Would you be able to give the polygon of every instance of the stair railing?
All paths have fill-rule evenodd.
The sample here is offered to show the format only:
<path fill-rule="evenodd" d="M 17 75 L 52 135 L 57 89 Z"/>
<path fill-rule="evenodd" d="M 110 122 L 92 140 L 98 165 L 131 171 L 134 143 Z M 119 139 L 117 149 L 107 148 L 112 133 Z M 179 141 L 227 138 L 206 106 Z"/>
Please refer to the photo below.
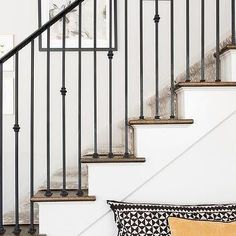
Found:
<path fill-rule="evenodd" d="M 171 64 L 170 71 L 170 118 L 172 119 L 176 117 L 175 110 L 175 49 L 174 47 L 176 26 L 174 20 L 175 9 L 178 1 L 171 0 L 167 0 L 168 3 L 170 3 L 170 60 Z M 160 19 L 159 12 L 159 8 L 160 0 L 155 0 L 155 14 L 154 18 L 155 28 L 155 119 L 160 119 L 160 102 L 159 87 L 160 77 L 159 66 L 160 59 L 159 50 L 159 37 L 160 39 L 159 28 Z M 143 34 L 144 30 L 143 23 L 143 0 L 140 0 L 140 83 L 140 110 L 139 119 L 145 119 L 143 104 L 144 104 L 144 90 L 143 85 L 144 87 L 143 56 L 144 47 L 143 42 Z M 190 1 L 186 0 L 185 3 L 186 23 L 185 21 L 186 29 L 186 49 L 185 53 L 186 57 L 185 64 L 185 82 L 191 82 L 190 63 L 191 52 L 190 51 L 190 6 Z M 220 18 L 221 20 L 220 11 L 220 0 L 216 0 L 215 15 L 216 15 L 215 24 L 216 33 L 215 38 L 216 53 L 214 54 L 216 63 L 216 75 L 215 82 L 221 82 L 220 73 Z M 205 59 L 205 23 L 206 25 L 205 18 L 206 13 L 205 8 L 205 0 L 199 0 L 201 7 L 200 21 L 201 23 L 201 40 L 200 44 L 201 66 L 201 77 L 200 82 L 205 82 L 205 70 L 206 66 Z M 232 45 L 236 45 L 235 20 L 235 0 L 231 0 L 231 12 L 229 13 L 231 24 L 231 41 Z M 214 10 L 214 8 L 210 10 Z"/>
<path fill-rule="evenodd" d="M 51 167 L 50 146 L 51 135 L 50 130 L 50 71 L 51 57 L 50 30 L 52 26 L 62 19 L 62 48 L 61 52 L 62 56 L 62 85 L 60 90 L 62 98 L 62 166 L 63 170 L 61 196 L 64 197 L 68 196 L 66 173 L 66 79 L 66 15 L 71 12 L 74 8 L 79 7 L 78 21 L 79 25 L 78 50 L 78 153 L 78 184 L 77 195 L 82 197 L 83 193 L 81 179 L 81 149 L 82 131 L 81 126 L 82 105 L 81 101 L 82 59 L 82 4 L 83 0 L 75 0 L 74 2 L 28 37 L 8 53 L 0 59 L 0 234 L 4 234 L 5 231 L 3 221 L 3 161 L 4 159 L 3 150 L 3 73 L 4 63 L 14 56 L 15 60 L 15 123 L 13 128 L 15 133 L 15 223 L 14 234 L 18 235 L 21 231 L 19 223 L 19 134 L 20 130 L 19 119 L 19 63 L 21 50 L 30 44 L 31 46 L 31 82 L 30 139 L 30 197 L 34 197 L 34 145 L 34 125 L 35 118 L 34 114 L 35 84 L 35 39 L 47 32 L 47 38 L 47 121 L 47 186 L 45 194 L 48 197 L 52 196 L 50 165 Z M 133 156 L 129 151 L 128 136 L 129 124 L 128 120 L 129 114 L 129 40 L 128 36 L 129 30 L 129 0 L 124 0 L 124 36 L 125 48 L 124 61 L 125 71 L 124 75 L 125 87 L 124 91 L 125 99 L 124 107 L 125 111 L 124 123 L 125 129 L 125 143 L 123 157 L 129 158 Z M 114 53 L 113 44 L 113 7 L 115 7 L 116 0 L 109 0 L 109 47 L 107 56 L 109 61 L 109 130 L 108 134 L 109 138 L 108 158 L 114 158 L 113 147 L 113 60 Z M 94 68 L 93 81 L 93 88 L 94 102 L 93 113 L 94 127 L 93 132 L 94 140 L 93 159 L 99 158 L 98 143 L 98 122 L 97 89 L 97 0 L 94 0 L 93 19 L 94 28 L 93 63 Z M 170 87 L 171 96 L 170 117 L 172 119 L 176 118 L 175 109 L 175 50 L 174 46 L 175 40 L 175 21 L 174 23 L 176 1 L 169 0 L 170 6 Z M 160 65 L 159 40 L 160 36 L 159 29 L 160 20 L 159 9 L 159 0 L 155 0 L 155 13 L 154 17 L 155 31 L 155 49 L 154 53 L 155 61 L 155 115 L 153 119 L 158 120 L 161 118 L 160 109 L 160 97 L 159 92 L 160 74 L 159 69 Z M 144 0 L 140 0 L 140 36 L 140 79 L 139 83 L 140 89 L 140 112 L 139 117 L 141 121 L 146 118 L 144 110 L 144 42 L 143 6 Z M 205 82 L 205 0 L 199 0 L 201 3 L 201 46 L 200 50 L 201 60 L 201 82 Z M 186 63 L 186 82 L 191 82 L 190 67 L 190 1 L 186 0 Z M 216 0 L 216 43 L 216 76 L 215 81 L 220 82 L 220 1 Z M 231 16 L 232 44 L 236 45 L 235 20 L 235 0 L 231 0 Z M 34 204 L 35 203 L 31 202 L 30 209 L 30 233 L 35 233 Z"/>
<path fill-rule="evenodd" d="M 57 15 L 50 20 L 28 37 L 0 59 L 0 235 L 5 233 L 3 222 L 3 101 L 3 73 L 4 63 L 14 56 L 15 60 L 15 123 L 13 128 L 15 133 L 15 221 L 14 234 L 19 235 L 21 231 L 19 220 L 19 134 L 20 130 L 19 119 L 19 62 L 20 59 L 19 54 L 29 43 L 31 46 L 31 100 L 30 123 L 30 198 L 34 197 L 34 119 L 35 121 L 34 112 L 34 93 L 35 85 L 34 87 L 35 71 L 35 39 L 37 38 L 45 32 L 47 32 L 47 189 L 45 195 L 48 196 L 52 196 L 52 193 L 50 185 L 50 110 L 50 56 L 51 52 L 50 47 L 50 28 L 55 24 L 62 19 L 63 23 L 63 32 L 62 63 L 62 86 L 61 90 L 62 100 L 62 127 L 63 167 L 63 187 L 61 193 L 62 196 L 67 196 L 66 181 L 66 162 L 65 117 L 65 97 L 66 93 L 65 68 L 65 43 L 66 37 L 65 33 L 66 27 L 66 15 L 79 5 L 79 26 L 81 36 L 81 4 L 84 0 L 76 0 Z M 81 184 L 81 145 L 79 142 L 78 167 L 78 190 L 77 194 L 80 196 L 83 195 Z M 36 232 L 34 220 L 34 203 L 30 202 L 30 226 L 29 233 L 33 234 Z M 79 48 L 81 48 L 81 37 L 80 37 L 79 44 Z M 79 51 L 80 62 L 81 60 L 81 51 Z M 81 108 L 78 115 L 81 118 Z M 80 125 L 79 131 L 81 128 L 81 119 L 79 121 Z M 79 81 L 81 81 L 81 72 L 80 72 Z M 79 95 L 81 102 L 81 89 Z M 80 67 L 81 71 L 81 63 L 79 63 Z M 79 140 L 81 140 L 80 136 Z"/>

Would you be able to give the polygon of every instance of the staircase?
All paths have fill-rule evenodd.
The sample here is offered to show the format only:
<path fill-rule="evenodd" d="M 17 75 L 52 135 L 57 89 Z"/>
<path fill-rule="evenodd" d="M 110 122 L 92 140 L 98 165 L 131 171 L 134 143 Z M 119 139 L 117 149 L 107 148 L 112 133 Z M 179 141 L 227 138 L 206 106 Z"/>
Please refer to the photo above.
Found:
<path fill-rule="evenodd" d="M 234 172 L 236 150 L 234 146 L 236 122 L 236 85 L 234 63 L 236 59 L 235 10 L 235 0 L 227 3 L 217 0 L 210 9 L 203 7 L 208 5 L 210 1 L 199 1 L 200 42 L 197 47 L 200 55 L 191 47 L 196 39 L 192 37 L 192 28 L 197 26 L 190 21 L 197 2 L 181 1 L 161 2 L 157 0 L 148 3 L 142 0 L 136 2 L 109 0 L 107 5 L 108 47 L 102 50 L 98 46 L 97 2 L 94 0 L 93 9 L 94 37 L 92 50 L 84 51 L 82 34 L 83 24 L 82 14 L 85 1 L 75 0 L 0 59 L 0 231 L 1 235 L 93 236 L 99 234 L 106 236 L 117 234 L 112 215 L 105 201 L 112 199 L 123 201 L 146 202 L 156 202 L 178 204 L 228 203 L 236 200 L 236 193 L 233 189 L 235 176 Z M 5 76 L 4 65 L 12 57 L 15 62 L 14 93 L 15 115 L 10 121 L 3 115 L 3 83 Z M 67 49 L 67 16 L 76 9 L 78 13 L 78 47 L 72 52 Z M 51 30 L 61 22 L 62 32 L 60 50 L 52 50 Z M 175 55 L 178 50 L 179 40 L 184 41 L 184 60 L 177 61 Z M 154 22 L 148 32 L 152 32 L 154 37 L 153 46 L 145 44 L 148 36 L 146 27 L 150 22 L 150 18 Z M 117 13 L 119 21 L 118 29 L 123 29 L 122 34 L 118 36 L 118 48 L 114 47 L 114 39 Z M 207 29 L 208 19 L 214 25 L 215 35 L 209 39 Z M 84 65 L 89 62 L 91 66 L 89 73 L 90 81 L 84 79 Z M 179 9 L 184 9 L 184 36 L 177 16 L 183 14 Z M 36 40 L 46 36 L 47 45 L 44 54 L 41 46 Z M 162 62 L 168 59 L 168 73 L 163 73 Z M 206 9 L 214 10 L 216 18 L 207 16 Z M 106 114 L 99 109 L 105 100 L 107 108 Z M 153 12 L 152 18 L 144 12 L 147 8 Z M 154 69 L 151 79 L 147 78 L 150 68 Z M 169 39 L 165 41 L 160 37 L 167 32 Z M 107 57 L 107 64 L 100 65 L 101 59 Z M 221 27 L 224 23 L 226 14 L 228 22 L 225 28 Z M 77 89 L 73 87 L 72 79 L 77 81 Z M 106 74 L 101 73 L 101 68 L 107 67 Z M 44 71 L 44 76 L 38 78 L 39 71 Z M 134 40 L 138 40 L 139 48 L 135 48 Z M 200 56 L 200 60 L 192 58 L 192 54 Z M 162 79 L 163 74 L 168 74 L 168 80 Z M 87 93 L 93 102 L 84 98 Z M 151 47 L 153 54 L 153 58 L 148 54 Z M 100 77 L 107 78 L 107 82 L 101 81 Z M 134 87 L 138 85 L 139 89 L 138 94 Z M 120 62 L 119 70 L 114 66 Z M 36 63 L 39 58 L 43 65 Z M 67 116 L 73 117 L 68 123 Z M 138 27 L 133 29 L 132 23 Z M 9 148 L 10 140 L 13 145 Z M 134 33 L 138 29 L 138 36 Z M 223 177 L 218 173 L 225 173 Z"/>
<path fill-rule="evenodd" d="M 205 78 L 206 82 L 214 82 L 216 77 L 216 66 L 214 54 L 216 50 L 216 48 L 214 48 L 210 50 L 205 54 Z M 165 86 L 160 92 L 160 111 L 161 117 L 167 118 L 171 115 L 169 113 L 170 99 L 170 93 L 169 86 Z M 201 60 L 190 67 L 190 80 L 193 82 L 199 82 L 201 79 Z M 153 117 L 155 113 L 155 96 L 149 98 L 147 103 L 151 110 L 151 116 Z M 230 45 L 231 41 L 231 36 L 228 36 L 227 38 L 223 40 L 220 44 L 220 50 L 224 49 L 227 45 Z M 186 72 L 183 72 L 176 77 L 175 82 L 175 83 L 184 82 L 186 78 Z"/>

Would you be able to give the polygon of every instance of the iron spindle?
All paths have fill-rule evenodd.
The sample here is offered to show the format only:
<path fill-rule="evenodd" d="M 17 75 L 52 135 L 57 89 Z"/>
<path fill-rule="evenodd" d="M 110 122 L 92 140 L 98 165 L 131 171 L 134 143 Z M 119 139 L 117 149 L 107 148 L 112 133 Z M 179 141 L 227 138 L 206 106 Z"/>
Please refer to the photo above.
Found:
<path fill-rule="evenodd" d="M 192 81 L 190 79 L 190 24 L 189 20 L 190 21 L 189 4 L 189 0 L 186 0 L 186 77 L 185 81 L 188 82 Z"/>
<path fill-rule="evenodd" d="M 171 48 L 171 113 L 170 118 L 173 119 L 175 118 L 175 88 L 174 71 L 174 4 L 173 0 L 171 0 L 171 46 L 170 44 Z"/>
<path fill-rule="evenodd" d="M 113 4 L 114 2 L 114 15 L 113 19 L 114 23 L 114 29 L 117 29 L 117 24 L 118 26 L 117 20 L 118 22 L 117 17 L 117 0 L 114 0 Z M 117 30 L 113 30 L 115 32 L 113 32 L 114 34 L 114 38 L 117 39 L 118 35 Z M 117 42 L 115 43 L 114 41 L 114 47 L 117 47 Z"/>
<path fill-rule="evenodd" d="M 143 102 L 144 102 L 143 99 L 143 0 L 140 0 L 140 117 L 138 118 L 143 119 L 144 119 Z"/>
<path fill-rule="evenodd" d="M 5 230 L 3 224 L 3 63 L 0 63 L 0 234 L 4 234 L 5 232 Z"/>
<path fill-rule="evenodd" d="M 47 188 L 45 194 L 45 196 L 49 197 L 52 196 L 52 192 L 50 188 L 50 150 L 50 28 L 48 28 L 47 31 L 47 140 L 46 138 L 47 142 Z"/>
<path fill-rule="evenodd" d="M 232 16 L 231 15 L 232 18 L 232 44 L 236 45 L 234 44 L 236 44 L 236 40 L 235 25 L 235 0 L 231 0 L 232 2 L 231 6 L 232 10 L 232 14 L 231 12 Z"/>
<path fill-rule="evenodd" d="M 94 0 L 94 149 L 93 158 L 99 158 L 97 147 L 97 0 Z"/>
<path fill-rule="evenodd" d="M 160 119 L 159 110 L 159 23 L 160 19 L 159 14 L 159 0 L 155 0 L 155 15 L 154 19 L 155 25 L 155 74 L 155 98 L 156 110 L 155 119 Z"/>
<path fill-rule="evenodd" d="M 205 0 L 201 0 L 201 80 L 199 81 L 204 82 L 205 82 Z"/>
<path fill-rule="evenodd" d="M 220 82 L 221 81 L 220 78 L 220 5 L 219 0 L 216 0 L 216 82 Z"/>
<path fill-rule="evenodd" d="M 83 195 L 82 186 L 82 174 L 81 157 L 82 153 L 81 146 L 81 130 L 82 132 L 81 125 L 81 110 L 82 106 L 81 93 L 81 89 L 82 71 L 82 65 L 81 67 L 82 61 L 82 50 L 81 52 L 82 44 L 82 5 L 80 2 L 79 7 L 79 30 L 78 45 L 79 49 L 78 56 L 78 63 L 79 61 L 78 68 L 78 187 L 77 194 L 78 196 L 82 196 Z"/>
<path fill-rule="evenodd" d="M 31 43 L 31 86 L 30 113 L 30 197 L 31 199 L 34 195 L 34 82 L 35 74 L 34 76 L 35 70 L 35 65 L 34 49 L 35 51 L 34 39 Z M 34 204 L 31 200 L 30 205 L 30 225 L 29 232 L 30 234 L 34 234 L 36 231 L 34 223 Z"/>
<path fill-rule="evenodd" d="M 113 92 L 112 88 L 113 89 L 112 85 L 113 79 L 112 77 L 113 73 L 113 66 L 112 62 L 114 54 L 113 51 L 112 47 L 113 45 L 113 36 L 112 38 L 113 32 L 113 26 L 112 28 L 113 22 L 113 13 L 112 15 L 113 7 L 113 0 L 110 0 L 109 3 L 109 43 L 109 50 L 108 54 L 109 64 L 109 150 L 108 157 L 111 158 L 114 156 L 112 147 L 113 143 L 113 135 L 112 130 L 113 132 L 112 126 L 113 122 L 112 109 L 112 104 L 113 98 L 112 100 Z"/>
<path fill-rule="evenodd" d="M 18 117 L 19 119 L 19 58 L 18 51 L 15 56 L 15 123 L 13 129 L 15 133 L 15 225 L 13 233 L 17 235 L 19 235 L 21 231 L 19 223 L 19 133 L 20 129 L 19 122 Z"/>
<path fill-rule="evenodd" d="M 61 196 L 66 197 L 68 194 L 66 187 L 66 113 L 65 108 L 66 110 L 65 103 L 65 98 L 67 91 L 65 85 L 65 76 L 66 78 L 65 71 L 65 59 L 66 35 L 66 16 L 64 16 L 63 19 L 63 28 L 62 47 L 62 86 L 61 90 L 62 100 L 62 153 L 63 171 L 63 188 L 61 192 Z"/>
<path fill-rule="evenodd" d="M 128 0 L 125 0 L 125 151 L 124 156 L 125 158 L 129 158 L 128 138 Z"/>

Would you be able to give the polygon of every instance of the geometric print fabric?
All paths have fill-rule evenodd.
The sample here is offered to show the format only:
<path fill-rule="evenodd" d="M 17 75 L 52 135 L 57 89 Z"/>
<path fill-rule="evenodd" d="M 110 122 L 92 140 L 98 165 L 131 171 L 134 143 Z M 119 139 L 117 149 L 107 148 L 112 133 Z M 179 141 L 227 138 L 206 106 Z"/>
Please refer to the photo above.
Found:
<path fill-rule="evenodd" d="M 226 205 L 208 205 L 186 206 L 167 205 L 153 204 L 136 204 L 120 202 L 112 201 L 107 201 L 114 213 L 115 219 L 118 229 L 118 236 L 171 236 L 169 227 L 168 222 L 168 217 L 176 217 L 185 219 L 196 220 L 208 221 L 221 222 L 229 222 L 236 221 L 236 205 L 232 204 Z"/>

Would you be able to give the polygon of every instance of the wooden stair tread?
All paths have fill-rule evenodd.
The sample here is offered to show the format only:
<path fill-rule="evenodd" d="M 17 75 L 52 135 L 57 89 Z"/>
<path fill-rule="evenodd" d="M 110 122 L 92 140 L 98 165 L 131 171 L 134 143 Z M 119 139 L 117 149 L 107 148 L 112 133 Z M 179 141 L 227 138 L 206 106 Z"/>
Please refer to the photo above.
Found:
<path fill-rule="evenodd" d="M 68 194 L 68 196 L 64 197 L 59 194 L 61 194 L 61 190 L 52 190 L 53 195 L 50 197 L 45 196 L 45 190 L 39 190 L 31 199 L 32 202 L 60 202 L 81 201 L 95 201 L 97 197 L 93 196 L 89 196 L 87 190 L 83 190 L 84 194 L 83 196 L 76 196 L 77 190 L 67 190 Z"/>
<path fill-rule="evenodd" d="M 141 163 L 146 161 L 146 159 L 144 158 L 138 158 L 131 154 L 129 158 L 124 158 L 124 156 L 122 155 L 114 155 L 114 157 L 113 158 L 109 158 L 108 155 L 103 154 L 98 156 L 100 157 L 98 158 L 93 158 L 92 155 L 87 155 L 82 158 L 82 163 Z"/>
<path fill-rule="evenodd" d="M 194 122 L 194 120 L 192 119 L 156 119 L 149 118 L 145 119 L 138 119 L 130 120 L 129 123 L 131 125 L 158 125 L 175 124 L 193 124 Z"/>
<path fill-rule="evenodd" d="M 236 45 L 230 44 L 227 45 L 220 50 L 220 55 L 226 52 L 227 51 L 236 49 Z"/>
<path fill-rule="evenodd" d="M 185 87 L 236 87 L 236 82 L 227 81 L 223 81 L 221 82 L 181 82 L 176 84 L 175 89 L 177 89 Z"/>
<path fill-rule="evenodd" d="M 21 231 L 20 236 L 46 236 L 46 235 L 39 234 L 38 231 L 38 225 L 35 226 L 36 232 L 35 234 L 31 234 L 27 231 L 29 231 L 29 225 L 20 225 Z M 7 231 L 2 235 L 7 236 L 15 236 L 15 234 L 13 234 L 14 226 L 12 225 L 5 225 L 4 228 Z"/>

